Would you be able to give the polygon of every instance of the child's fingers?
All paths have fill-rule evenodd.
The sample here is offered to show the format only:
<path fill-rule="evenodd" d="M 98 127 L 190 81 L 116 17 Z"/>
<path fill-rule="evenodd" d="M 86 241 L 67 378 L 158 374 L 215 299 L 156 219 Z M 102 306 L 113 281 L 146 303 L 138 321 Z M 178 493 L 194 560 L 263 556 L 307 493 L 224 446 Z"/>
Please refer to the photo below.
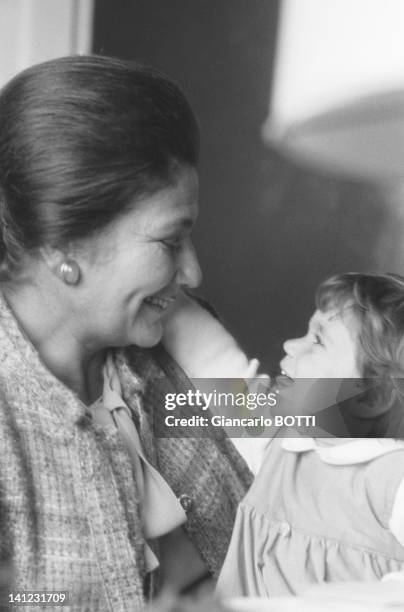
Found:
<path fill-rule="evenodd" d="M 254 358 L 255 359 L 250 360 L 245 376 L 246 379 L 256 377 L 256 374 L 260 364 L 259 360 Z"/>
<path fill-rule="evenodd" d="M 271 379 L 269 375 L 264 373 L 260 374 L 257 374 L 260 364 L 259 360 L 254 358 L 250 362 L 246 373 L 244 377 L 245 379 L 250 381 L 249 388 L 251 384 L 251 380 L 254 382 L 254 387 L 259 386 L 260 382 L 265 382 L 267 387 L 270 385 Z"/>

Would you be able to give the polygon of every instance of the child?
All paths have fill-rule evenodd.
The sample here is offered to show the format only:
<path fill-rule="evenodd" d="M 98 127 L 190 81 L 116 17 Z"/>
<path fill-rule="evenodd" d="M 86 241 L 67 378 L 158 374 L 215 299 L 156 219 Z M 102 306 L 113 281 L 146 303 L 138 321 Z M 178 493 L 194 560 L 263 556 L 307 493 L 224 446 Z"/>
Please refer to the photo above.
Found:
<path fill-rule="evenodd" d="M 389 573 L 404 571 L 404 441 L 384 439 L 345 439 L 275 438 L 269 443 L 262 467 L 250 490 L 240 505 L 230 547 L 219 579 L 218 592 L 225 597 L 248 596 L 275 596 L 299 593 L 310 583 L 377 580 Z M 400 399 L 400 386 L 396 379 L 404 372 L 404 279 L 396 275 L 357 274 L 352 273 L 332 277 L 320 286 L 316 298 L 317 309 L 310 321 L 306 335 L 301 338 L 285 342 L 284 349 L 286 354 L 279 365 L 289 378 L 376 378 L 383 381 L 382 389 L 370 402 L 370 410 L 376 415 L 384 413 Z"/>

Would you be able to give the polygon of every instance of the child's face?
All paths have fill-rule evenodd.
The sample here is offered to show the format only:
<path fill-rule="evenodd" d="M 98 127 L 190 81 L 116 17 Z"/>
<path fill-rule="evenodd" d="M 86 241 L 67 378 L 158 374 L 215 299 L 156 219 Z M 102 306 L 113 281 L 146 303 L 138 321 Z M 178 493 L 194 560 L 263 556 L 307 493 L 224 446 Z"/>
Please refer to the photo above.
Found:
<path fill-rule="evenodd" d="M 306 335 L 300 338 L 288 340 L 284 344 L 285 356 L 280 363 L 281 370 L 291 378 L 359 378 L 360 374 L 356 364 L 356 351 L 357 333 L 355 329 L 355 321 L 351 309 L 347 308 L 342 311 L 332 311 L 322 312 L 317 310 L 309 321 L 308 331 Z"/>

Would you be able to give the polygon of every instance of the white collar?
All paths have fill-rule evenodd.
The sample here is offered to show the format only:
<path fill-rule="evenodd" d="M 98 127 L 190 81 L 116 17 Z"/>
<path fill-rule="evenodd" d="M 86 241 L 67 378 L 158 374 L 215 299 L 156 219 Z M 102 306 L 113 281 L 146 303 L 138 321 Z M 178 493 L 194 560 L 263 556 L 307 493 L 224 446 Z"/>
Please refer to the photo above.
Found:
<path fill-rule="evenodd" d="M 364 463 L 388 453 L 404 449 L 404 441 L 392 439 L 338 438 L 324 438 L 318 439 L 301 437 L 299 438 L 284 438 L 282 441 L 282 449 L 297 453 L 311 451 L 315 451 L 320 457 L 323 462 L 335 465 L 346 465 Z"/>

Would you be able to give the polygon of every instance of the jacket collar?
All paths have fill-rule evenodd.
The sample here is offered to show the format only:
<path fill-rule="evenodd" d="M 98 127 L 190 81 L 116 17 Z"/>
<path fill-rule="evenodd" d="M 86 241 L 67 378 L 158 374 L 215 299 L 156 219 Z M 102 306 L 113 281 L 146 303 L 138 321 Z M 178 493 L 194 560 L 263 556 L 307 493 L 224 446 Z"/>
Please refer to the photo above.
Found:
<path fill-rule="evenodd" d="M 47 416 L 54 425 L 54 433 L 61 428 L 67 432 L 88 418 L 87 408 L 74 392 L 67 387 L 47 369 L 35 348 L 20 328 L 12 312 L 0 292 L 0 375 L 2 399 L 12 408 L 19 409 L 22 405 L 30 407 L 40 415 Z M 120 373 L 124 376 L 129 395 L 139 393 L 142 388 L 141 382 L 131 371 L 126 359 L 124 351 L 118 350 L 117 354 Z"/>

